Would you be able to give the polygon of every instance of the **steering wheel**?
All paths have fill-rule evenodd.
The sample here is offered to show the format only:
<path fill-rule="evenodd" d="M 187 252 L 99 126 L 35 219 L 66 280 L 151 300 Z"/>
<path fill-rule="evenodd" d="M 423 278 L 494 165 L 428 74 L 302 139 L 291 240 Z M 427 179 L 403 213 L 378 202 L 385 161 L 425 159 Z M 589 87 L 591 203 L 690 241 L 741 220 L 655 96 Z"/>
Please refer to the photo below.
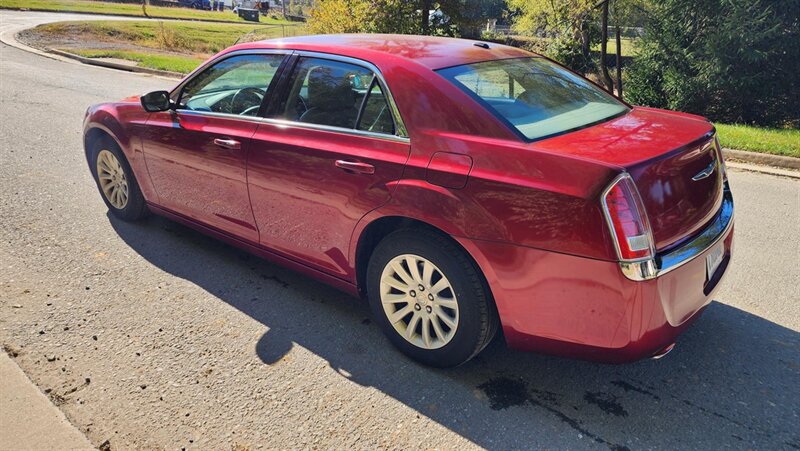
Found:
<path fill-rule="evenodd" d="M 297 115 L 298 118 L 302 116 L 305 112 L 309 110 L 309 108 L 306 102 L 303 98 L 302 96 L 298 95 L 297 98 L 295 105 L 295 111 Z"/>
<path fill-rule="evenodd" d="M 231 113 L 234 114 L 244 115 L 258 109 L 262 102 L 265 92 L 263 89 L 254 87 L 247 87 L 239 90 L 235 93 L 231 100 Z"/>
<path fill-rule="evenodd" d="M 246 109 L 240 113 L 238 114 L 240 115 L 253 116 L 257 115 L 259 108 L 260 110 L 260 105 L 255 105 Z"/>

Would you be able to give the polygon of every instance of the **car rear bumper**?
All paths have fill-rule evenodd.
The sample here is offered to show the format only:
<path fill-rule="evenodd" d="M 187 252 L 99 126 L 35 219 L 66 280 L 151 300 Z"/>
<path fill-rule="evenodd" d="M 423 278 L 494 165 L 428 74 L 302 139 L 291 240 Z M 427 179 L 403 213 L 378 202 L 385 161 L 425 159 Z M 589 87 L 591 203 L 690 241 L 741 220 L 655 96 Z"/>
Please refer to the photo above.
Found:
<path fill-rule="evenodd" d="M 656 258 L 652 263 L 653 272 L 641 272 L 642 277 L 630 277 L 637 274 L 618 262 L 597 260 L 501 243 L 474 240 L 463 243 L 472 250 L 485 275 L 494 295 L 507 343 L 514 348 L 599 361 L 620 363 L 661 355 L 674 345 L 676 337 L 692 324 L 712 298 L 727 270 L 733 247 L 733 203 L 730 194 L 726 189 L 725 202 L 715 220 L 699 235 L 680 247 Z M 723 248 L 723 259 L 713 275 L 707 275 L 706 257 L 719 248 Z"/>

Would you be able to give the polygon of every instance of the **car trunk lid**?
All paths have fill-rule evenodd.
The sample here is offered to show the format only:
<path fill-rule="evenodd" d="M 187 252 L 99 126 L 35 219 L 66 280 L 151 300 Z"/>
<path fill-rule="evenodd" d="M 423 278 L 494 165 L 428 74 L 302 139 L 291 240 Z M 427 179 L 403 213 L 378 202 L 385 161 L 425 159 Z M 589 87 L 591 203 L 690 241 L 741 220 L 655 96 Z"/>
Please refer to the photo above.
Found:
<path fill-rule="evenodd" d="M 722 172 L 714 143 L 713 126 L 699 116 L 637 107 L 625 115 L 607 122 L 532 144 L 537 149 L 568 154 L 618 167 L 630 173 L 639 191 L 652 228 L 657 251 L 661 252 L 677 246 L 700 230 L 713 219 L 722 202 Z"/>

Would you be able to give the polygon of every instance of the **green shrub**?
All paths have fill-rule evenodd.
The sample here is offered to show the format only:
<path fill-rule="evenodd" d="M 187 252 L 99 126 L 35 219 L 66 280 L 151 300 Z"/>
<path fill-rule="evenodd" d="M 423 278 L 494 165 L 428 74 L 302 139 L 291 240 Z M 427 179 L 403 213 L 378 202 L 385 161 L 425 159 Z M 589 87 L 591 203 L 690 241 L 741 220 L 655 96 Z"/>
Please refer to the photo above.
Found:
<path fill-rule="evenodd" d="M 800 3 L 796 0 L 662 0 L 652 4 L 644 35 L 639 44 L 639 51 L 627 74 L 626 99 L 633 103 L 684 111 L 705 115 L 715 121 L 797 128 L 800 122 Z"/>

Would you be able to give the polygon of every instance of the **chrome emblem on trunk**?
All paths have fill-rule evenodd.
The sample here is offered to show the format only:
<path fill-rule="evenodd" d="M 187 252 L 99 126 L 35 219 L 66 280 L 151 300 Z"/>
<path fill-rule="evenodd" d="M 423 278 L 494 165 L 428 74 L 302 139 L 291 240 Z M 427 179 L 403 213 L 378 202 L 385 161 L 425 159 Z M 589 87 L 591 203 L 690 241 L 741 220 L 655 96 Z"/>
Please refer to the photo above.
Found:
<path fill-rule="evenodd" d="M 716 167 L 716 159 L 710 163 L 709 166 L 704 169 L 694 176 L 692 178 L 693 181 L 698 181 L 704 179 L 708 177 L 715 171 Z"/>

